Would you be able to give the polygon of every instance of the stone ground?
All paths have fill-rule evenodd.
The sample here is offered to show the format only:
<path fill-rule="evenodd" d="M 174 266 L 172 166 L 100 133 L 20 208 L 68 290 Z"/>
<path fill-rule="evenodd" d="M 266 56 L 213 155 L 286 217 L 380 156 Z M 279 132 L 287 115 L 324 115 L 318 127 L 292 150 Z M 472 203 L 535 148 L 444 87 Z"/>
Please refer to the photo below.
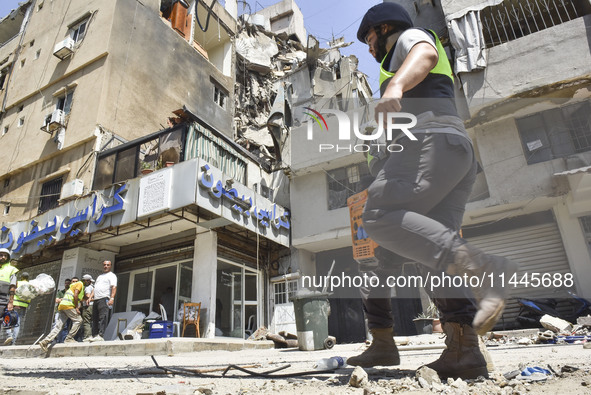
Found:
<path fill-rule="evenodd" d="M 233 351 L 207 351 L 154 357 L 162 367 L 206 370 L 217 377 L 199 377 L 189 374 L 165 374 L 155 368 L 150 356 L 97 356 L 89 357 L 0 359 L 0 394 L 38 395 L 49 394 L 185 394 L 385 394 L 408 392 L 419 394 L 435 393 L 458 394 L 591 394 L 591 349 L 586 349 L 580 344 L 550 345 L 530 345 L 504 344 L 488 347 L 497 371 L 497 376 L 527 366 L 550 367 L 559 374 L 548 378 L 544 382 L 529 383 L 522 380 L 491 380 L 471 382 L 458 381 L 421 385 L 415 377 L 415 370 L 438 357 L 442 349 L 412 350 L 401 346 L 401 365 L 396 368 L 383 368 L 367 369 L 368 381 L 357 388 L 348 384 L 354 368 L 346 367 L 333 373 L 318 373 L 310 376 L 286 378 L 254 378 L 236 370 L 229 371 L 226 377 L 221 377 L 223 369 L 230 364 L 242 365 L 256 371 L 267 371 L 290 363 L 290 367 L 274 374 L 299 372 L 313 370 L 314 362 L 321 358 L 337 355 L 348 357 L 355 355 L 365 348 L 364 344 L 335 345 L 332 350 L 305 352 L 294 349 L 272 349 Z M 426 341 L 414 341 L 411 336 L 411 343 L 421 344 L 437 343 L 426 347 L 439 347 L 444 340 L 432 334 Z"/>

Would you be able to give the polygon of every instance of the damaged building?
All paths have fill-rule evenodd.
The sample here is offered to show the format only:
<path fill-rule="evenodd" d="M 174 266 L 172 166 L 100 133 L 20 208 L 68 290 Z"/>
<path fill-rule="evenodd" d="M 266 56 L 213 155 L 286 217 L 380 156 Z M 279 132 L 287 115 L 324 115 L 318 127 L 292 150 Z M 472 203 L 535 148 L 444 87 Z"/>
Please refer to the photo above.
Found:
<path fill-rule="evenodd" d="M 464 238 L 486 251 L 513 259 L 520 264 L 505 311 L 497 325 L 497 329 L 517 328 L 518 297 L 564 297 L 565 287 L 589 299 L 591 275 L 591 161 L 590 75 L 589 28 L 591 8 L 588 1 L 497 0 L 487 2 L 475 1 L 400 1 L 418 25 L 432 28 L 441 39 L 454 69 L 457 106 L 473 141 L 482 168 L 467 206 L 462 230 Z M 292 179 L 290 197 L 293 218 L 297 218 L 292 227 L 292 245 L 304 275 L 325 276 L 335 260 L 333 275 L 357 275 L 357 264 L 353 257 L 351 231 L 346 198 L 364 189 L 363 177 L 369 172 L 362 153 L 346 149 L 319 152 L 319 143 L 334 143 L 320 127 L 314 126 L 314 140 L 307 139 L 307 124 L 292 130 L 291 153 Z M 366 334 L 360 298 L 337 288 L 331 302 L 330 332 L 341 341 L 362 341 Z M 400 334 L 416 334 L 411 319 L 423 311 L 429 300 L 417 290 L 393 288 L 391 296 L 396 332 Z M 396 274 L 416 275 L 415 264 L 407 261 Z M 335 117 L 324 112 L 328 131 L 339 127 Z M 571 305 L 560 302 L 559 311 L 565 312 Z"/>
<path fill-rule="evenodd" d="M 0 180 L 3 216 L 0 245 L 11 250 L 15 264 L 33 277 L 41 273 L 51 274 L 60 289 L 67 277 L 100 274 L 102 261 L 109 258 L 119 279 L 114 314 L 136 311 L 147 315 L 154 311 L 178 322 L 183 302 L 201 302 L 199 333 L 202 337 L 227 336 L 242 338 L 271 320 L 268 290 L 268 268 L 290 254 L 289 178 L 234 141 L 234 86 L 236 71 L 237 2 L 225 1 L 225 6 L 198 1 L 135 0 L 64 2 L 32 0 L 21 2 L 16 10 L 0 21 L 0 65 L 2 104 L 0 118 L 2 166 Z M 19 341 L 32 342 L 51 327 L 54 304 L 53 294 L 34 298 Z M 163 303 L 166 289 L 173 289 L 173 303 Z"/>

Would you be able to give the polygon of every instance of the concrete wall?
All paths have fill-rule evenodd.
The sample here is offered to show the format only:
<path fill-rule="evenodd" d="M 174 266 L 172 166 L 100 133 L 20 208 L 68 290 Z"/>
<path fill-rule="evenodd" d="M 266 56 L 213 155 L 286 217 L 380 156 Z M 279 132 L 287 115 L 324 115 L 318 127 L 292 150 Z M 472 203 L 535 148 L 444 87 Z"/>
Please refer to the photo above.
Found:
<path fill-rule="evenodd" d="M 212 77 L 231 94 L 228 103 L 232 103 L 233 79 L 225 76 L 186 42 L 182 37 L 162 22 L 158 14 L 136 2 L 119 0 L 113 22 L 113 37 L 109 44 L 109 61 L 106 68 L 109 78 L 105 80 L 105 94 L 101 99 L 98 122 L 129 140 L 134 139 L 161 128 L 173 111 L 185 105 L 221 132 L 233 137 L 232 126 L 232 119 L 229 106 L 224 110 L 213 102 L 213 86 L 211 81 Z"/>
<path fill-rule="evenodd" d="M 278 34 L 284 32 L 290 35 L 295 35 L 304 45 L 307 41 L 307 34 L 304 25 L 304 20 L 302 12 L 293 0 L 282 0 L 281 2 L 274 4 L 255 13 L 258 14 L 263 15 L 269 18 L 271 22 L 271 31 Z"/>
<path fill-rule="evenodd" d="M 488 67 L 482 71 L 462 74 L 462 79 L 464 90 L 472 116 L 476 116 L 481 108 L 520 93 L 558 83 L 591 76 L 591 14 L 520 38 L 488 49 Z"/>

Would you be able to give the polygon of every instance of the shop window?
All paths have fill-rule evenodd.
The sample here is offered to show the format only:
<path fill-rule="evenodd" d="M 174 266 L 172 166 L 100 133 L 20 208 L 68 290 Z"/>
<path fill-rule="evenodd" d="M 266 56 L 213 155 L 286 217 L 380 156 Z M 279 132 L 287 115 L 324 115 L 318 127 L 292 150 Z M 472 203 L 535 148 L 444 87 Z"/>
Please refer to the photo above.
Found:
<path fill-rule="evenodd" d="M 573 104 L 559 108 L 555 108 L 517 119 L 516 123 L 521 138 L 526 159 L 528 164 L 538 163 L 591 150 L 591 107 L 588 101 Z"/>
<path fill-rule="evenodd" d="M 289 303 L 291 297 L 295 296 L 298 289 L 298 279 L 294 280 L 291 280 L 279 282 L 273 284 L 274 288 L 274 305 Z"/>
<path fill-rule="evenodd" d="M 333 170 L 327 172 L 328 194 L 328 205 L 329 211 L 347 206 L 347 199 L 351 196 L 359 192 L 361 192 L 364 178 L 369 175 L 369 170 L 367 164 L 363 163 L 353 165 Z"/>
<path fill-rule="evenodd" d="M 42 184 L 41 192 L 40 196 L 39 203 L 38 215 L 43 213 L 58 206 L 59 202 L 58 201 L 60 196 L 63 180 L 64 179 L 61 177 L 46 182 Z"/>
<path fill-rule="evenodd" d="M 508 42 L 569 21 L 591 13 L 591 7 L 587 0 L 513 0 L 504 0 L 499 4 L 484 8 L 480 14 L 484 39 L 487 48 Z"/>

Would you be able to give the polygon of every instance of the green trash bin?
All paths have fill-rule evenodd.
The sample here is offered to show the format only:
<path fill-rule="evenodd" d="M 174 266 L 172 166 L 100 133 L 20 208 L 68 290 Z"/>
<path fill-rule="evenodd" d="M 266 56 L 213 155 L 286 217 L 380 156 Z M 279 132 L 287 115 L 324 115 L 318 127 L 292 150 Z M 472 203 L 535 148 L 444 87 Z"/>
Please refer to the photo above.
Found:
<path fill-rule="evenodd" d="M 309 351 L 332 348 L 335 343 L 335 338 L 328 335 L 328 317 L 330 314 L 330 305 L 328 299 L 328 294 L 317 293 L 298 294 L 291 298 L 294 308 L 299 349 L 303 351 Z"/>

